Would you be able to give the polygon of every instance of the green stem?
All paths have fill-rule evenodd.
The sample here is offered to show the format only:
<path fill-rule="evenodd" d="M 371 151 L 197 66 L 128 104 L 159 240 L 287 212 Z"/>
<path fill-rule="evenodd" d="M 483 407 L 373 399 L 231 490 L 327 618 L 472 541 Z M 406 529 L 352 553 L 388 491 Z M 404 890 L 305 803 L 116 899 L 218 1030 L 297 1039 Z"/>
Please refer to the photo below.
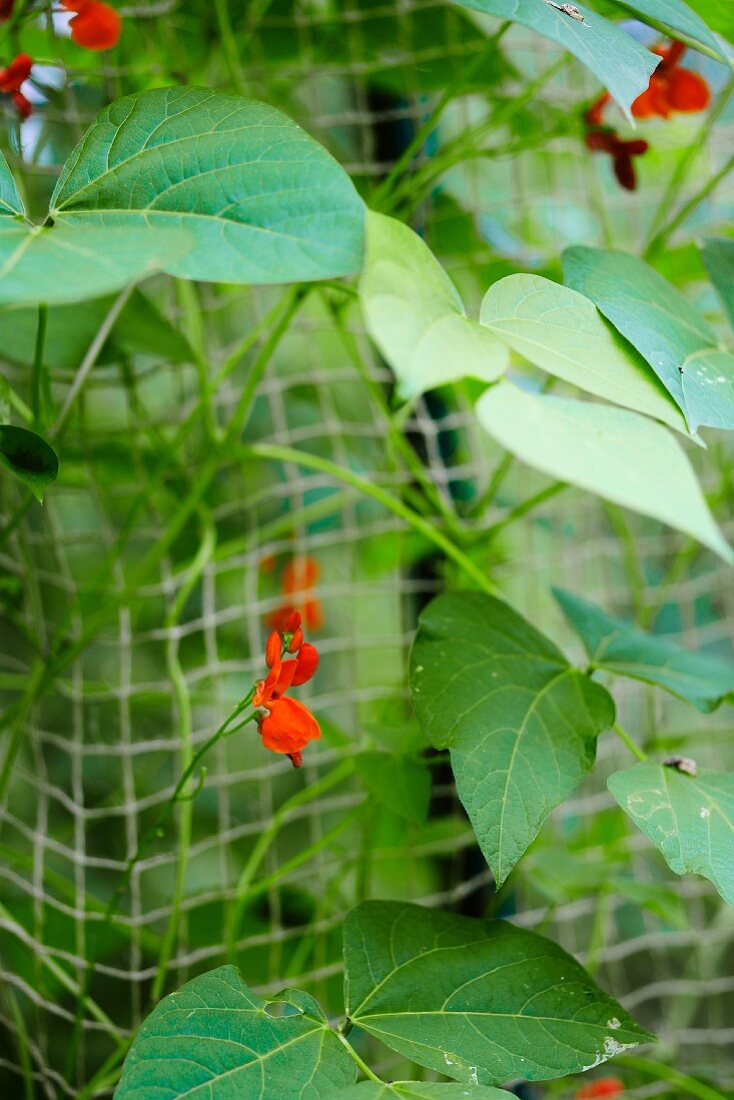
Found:
<path fill-rule="evenodd" d="M 341 1028 L 336 1031 L 337 1036 L 353 1060 L 365 1076 L 369 1079 L 383 1085 L 386 1083 L 377 1076 L 363 1060 L 346 1038 L 344 1032 Z"/>
<path fill-rule="evenodd" d="M 531 497 L 511 508 L 503 518 L 487 529 L 478 533 L 478 537 L 482 539 L 489 537 L 493 538 L 508 526 L 526 515 L 541 504 L 554 497 L 570 486 L 564 482 L 556 482 L 535 494 Z"/>
<path fill-rule="evenodd" d="M 44 421 L 43 410 L 43 382 L 45 346 L 48 318 L 48 306 L 41 302 L 38 306 L 38 317 L 32 373 L 32 398 L 31 402 L 33 415 L 33 429 L 37 431 L 41 430 Z"/>
<path fill-rule="evenodd" d="M 625 730 L 616 721 L 613 727 L 619 737 L 640 762 L 644 762 L 648 760 L 647 756 L 639 747 Z"/>
<path fill-rule="evenodd" d="M 376 484 L 357 474 L 328 460 L 290 447 L 268 444 L 255 444 L 240 447 L 238 453 L 245 457 L 252 457 L 292 463 L 327 474 L 351 486 L 380 503 L 402 519 L 440 549 L 459 566 L 463 573 L 483 591 L 491 595 L 497 595 L 497 588 L 477 565 L 441 531 L 390 493 Z"/>
<path fill-rule="evenodd" d="M 728 1095 L 699 1080 L 654 1060 L 636 1055 L 624 1055 L 615 1059 L 615 1064 L 628 1067 L 637 1071 L 646 1076 L 669 1083 L 679 1090 L 681 1096 L 695 1097 L 699 1100 L 729 1100 Z"/>

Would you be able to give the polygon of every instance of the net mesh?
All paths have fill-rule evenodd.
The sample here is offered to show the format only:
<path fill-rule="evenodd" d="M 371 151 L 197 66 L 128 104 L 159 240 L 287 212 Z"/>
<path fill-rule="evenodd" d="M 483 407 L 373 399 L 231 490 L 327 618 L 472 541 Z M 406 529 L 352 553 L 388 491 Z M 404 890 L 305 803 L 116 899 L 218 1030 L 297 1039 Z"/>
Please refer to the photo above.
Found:
<path fill-rule="evenodd" d="M 256 990 L 304 987 L 340 1011 L 340 925 L 347 910 L 363 896 L 397 896 L 479 913 L 488 901 L 490 880 L 441 762 L 435 762 L 432 813 L 421 827 L 381 810 L 358 777 L 333 772 L 362 751 L 409 736 L 405 658 L 419 608 L 445 584 L 446 564 L 382 505 L 306 464 L 255 457 L 252 444 L 282 445 L 343 465 L 377 485 L 409 494 L 415 478 L 401 456 L 386 400 L 391 378 L 366 340 L 355 304 L 335 291 L 314 291 L 302 302 L 283 289 L 181 288 L 160 279 L 145 290 L 200 351 L 198 358 L 113 350 L 91 373 L 72 408 L 61 438 L 62 477 L 43 505 L 21 514 L 2 553 L 4 618 L 0 679 L 9 701 L 28 700 L 7 727 L 20 746 L 2 811 L 0 958 L 1 1081 L 6 1095 L 69 1096 L 94 1079 L 91 1095 L 112 1095 L 111 1079 L 96 1073 L 159 995 L 201 971 L 234 958 Z M 634 248 L 648 232 L 662 192 L 649 184 L 631 196 L 616 190 L 606 163 L 586 155 L 558 123 L 593 85 L 575 63 L 562 66 L 531 105 L 486 138 L 489 155 L 431 181 L 431 158 L 487 114 L 487 85 L 510 98 L 560 56 L 552 45 L 513 27 L 501 41 L 506 63 L 486 39 L 498 26 L 431 1 L 261 3 L 232 15 L 247 90 L 286 109 L 332 150 L 360 182 L 384 176 L 449 81 L 474 73 L 411 168 L 424 193 L 409 213 L 474 307 L 490 280 L 516 268 L 544 268 L 577 239 Z M 661 1057 L 732 1087 L 732 915 L 702 879 L 673 880 L 644 839 L 627 828 L 606 792 L 605 776 L 628 760 L 607 735 L 595 776 L 550 821 L 502 913 L 555 938 L 594 969 L 600 981 L 662 1039 Z M 686 645 L 728 653 L 733 594 L 724 567 L 674 533 L 567 491 L 497 539 L 493 572 L 512 602 L 574 653 L 576 646 L 548 597 L 550 583 L 565 585 L 615 613 L 638 614 Z M 296 774 L 265 752 L 249 729 L 216 744 L 195 799 L 183 803 L 135 868 L 112 932 L 99 941 L 107 900 L 189 759 L 261 673 L 266 618 L 283 605 L 283 569 L 319 563 L 311 592 L 313 635 L 322 656 L 318 678 L 299 693 L 323 720 L 325 738 Z M 501 458 L 475 428 L 468 391 L 419 400 L 406 428 L 446 506 L 461 508 L 480 498 Z M 134 65 L 77 73 L 38 111 L 41 121 L 14 158 L 39 204 L 82 128 L 116 82 L 142 79 Z M 731 769 L 734 757 L 727 710 L 704 719 L 662 693 L 620 681 L 613 686 L 623 724 L 672 747 L 695 744 L 699 763 Z M 622 884 L 596 896 L 571 886 L 554 897 L 542 875 L 543 861 L 559 836 L 590 863 L 608 858 L 612 841 L 647 889 L 642 907 Z M 140 35 L 186 47 L 196 25 L 180 7 L 149 4 L 129 11 Z M 644 172 L 664 180 L 697 123 L 666 126 Z M 527 469 L 510 469 L 487 524 L 547 482 Z M 731 146 L 732 120 L 723 119 L 700 150 L 698 179 L 719 169 Z M 733 192 L 720 188 L 682 235 L 714 230 L 731 217 Z M 729 451 L 717 440 L 700 466 L 718 500 L 727 499 Z M 247 394 L 288 303 L 296 311 L 248 405 Z M 76 370 L 53 373 L 57 410 L 75 386 Z M 4 511 L 15 516 L 21 498 L 4 478 Z M 516 153 L 513 143 L 534 123 L 538 145 Z M 6 377 L 22 390 L 28 372 L 9 360 Z M 69 1062 L 81 989 L 81 1042 Z M 654 1095 L 668 1086 L 641 1084 L 634 1095 Z M 53 157 L 38 136 L 52 133 Z M 397 1061 L 380 1051 L 387 1073 Z"/>

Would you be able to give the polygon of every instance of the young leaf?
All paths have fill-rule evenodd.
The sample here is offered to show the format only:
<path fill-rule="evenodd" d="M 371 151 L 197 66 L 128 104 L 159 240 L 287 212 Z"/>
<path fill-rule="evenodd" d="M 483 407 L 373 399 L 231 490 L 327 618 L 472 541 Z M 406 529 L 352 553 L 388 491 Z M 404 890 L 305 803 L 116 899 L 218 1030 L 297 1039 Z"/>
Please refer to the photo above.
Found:
<path fill-rule="evenodd" d="M 727 57 L 716 37 L 700 16 L 681 0 L 612 0 L 621 9 L 620 14 L 630 14 L 639 16 L 656 28 L 666 32 L 673 37 L 699 48 L 726 63 Z"/>
<path fill-rule="evenodd" d="M 555 943 L 502 921 L 482 922 L 399 902 L 365 902 L 347 916 L 344 933 L 346 1011 L 351 1021 L 396 1051 L 429 1068 L 471 1085 L 499 1083 L 518 1076 L 531 1081 L 555 1078 L 597 1066 L 615 1054 L 652 1038 L 608 995 L 601 990 L 579 964 Z"/>
<path fill-rule="evenodd" d="M 575 4 L 584 18 L 583 23 L 542 0 L 457 0 L 466 7 L 507 20 L 512 20 L 556 42 L 575 56 L 593 72 L 607 88 L 631 121 L 630 105 L 648 86 L 650 76 L 660 60 L 624 31 L 581 4 Z"/>
<path fill-rule="evenodd" d="M 563 253 L 564 279 L 569 286 L 588 297 L 645 358 L 683 412 L 692 432 L 701 425 L 729 429 L 734 428 L 734 356 L 718 349 L 716 335 L 704 319 L 670 283 L 640 259 L 626 253 L 574 246 Z"/>
<path fill-rule="evenodd" d="M 13 176 L 4 154 L 0 150 L 0 233 L 9 224 L 2 221 L 3 216 L 13 218 L 25 216 L 24 207 Z"/>
<path fill-rule="evenodd" d="M 415 824 L 422 824 L 426 821 L 431 789 L 431 775 L 427 766 L 421 761 L 393 753 L 377 752 L 367 752 L 359 755 L 357 762 L 358 772 L 365 786 L 376 799 L 397 815 Z"/>
<path fill-rule="evenodd" d="M 438 748 L 449 746 L 458 794 L 467 811 L 483 853 L 500 886 L 539 831 L 548 814 L 573 791 L 594 764 L 597 735 L 614 723 L 614 703 L 606 691 L 570 665 L 554 644 L 502 601 L 474 592 L 452 592 L 437 597 L 422 613 L 410 660 L 413 705 L 427 735 Z"/>
<path fill-rule="evenodd" d="M 566 617 L 583 642 L 592 667 L 660 686 L 691 703 L 703 712 L 710 712 L 729 696 L 734 694 L 734 665 L 707 654 L 690 652 L 666 640 L 636 629 L 633 625 L 611 617 L 593 604 L 565 590 L 554 588 L 553 593 Z"/>
<path fill-rule="evenodd" d="M 732 328 L 734 331 L 734 240 L 709 238 L 703 241 L 701 251 L 703 260 L 710 278 L 722 302 Z"/>
<path fill-rule="evenodd" d="M 58 472 L 58 459 L 54 451 L 46 441 L 33 432 L 22 427 L 4 424 L 0 426 L 0 463 L 32 491 L 38 500 L 42 501 L 44 494 L 57 478 Z"/>
<path fill-rule="evenodd" d="M 156 88 L 116 101 L 100 114 L 67 162 L 50 201 L 52 218 L 76 229 L 90 224 L 100 229 L 157 230 L 172 226 L 186 229 L 192 242 L 191 251 L 164 264 L 169 273 L 191 279 L 245 283 L 275 283 L 334 277 L 361 269 L 365 209 L 347 174 L 323 148 L 277 109 L 232 94 L 195 88 Z"/>
<path fill-rule="evenodd" d="M 43 302 L 51 305 L 76 302 L 114 292 L 162 268 L 184 254 L 190 247 L 190 236 L 182 229 L 168 228 L 153 232 L 143 224 L 126 227 L 101 224 L 59 224 L 43 229 L 15 221 L 6 229 L 0 223 L 0 304 L 22 305 Z"/>
<path fill-rule="evenodd" d="M 371 1081 L 363 1081 L 326 1098 L 329 1100 L 468 1100 L 508 1100 L 508 1093 L 503 1090 L 491 1087 L 475 1085 L 469 1088 L 464 1084 L 454 1083 L 437 1083 L 410 1081 L 402 1082 L 398 1081 L 382 1084 Z"/>
<path fill-rule="evenodd" d="M 370 212 L 367 217 L 366 256 L 360 291 L 368 331 L 395 373 L 401 398 L 407 399 L 441 385 L 467 377 L 475 377 L 488 382 L 497 379 L 506 369 L 509 354 L 503 344 L 467 316 L 456 288 L 428 247 L 409 227 L 389 217 Z"/>
<path fill-rule="evenodd" d="M 679 431 L 687 433 L 685 419 L 673 400 L 645 362 L 599 313 L 595 305 L 580 293 L 536 275 L 517 274 L 501 279 L 490 288 L 482 303 L 480 321 L 517 352 L 547 372 L 593 394 L 660 420 Z"/>
<path fill-rule="evenodd" d="M 608 781 L 608 787 L 617 802 L 643 833 L 649 837 L 661 852 L 671 869 L 677 874 L 694 873 L 709 879 L 727 903 L 734 903 L 734 774 L 702 770 L 694 777 L 673 767 L 645 761 L 630 769 L 613 774 Z"/>
<path fill-rule="evenodd" d="M 525 462 L 559 480 L 566 481 L 626 507 L 659 520 L 689 534 L 732 564 L 734 555 L 712 517 L 687 456 L 674 437 L 660 425 L 627 410 L 527 392 L 507 382 L 499 382 L 481 397 L 476 407 L 480 423 L 503 447 Z"/>
<path fill-rule="evenodd" d="M 322 1100 L 354 1082 L 357 1068 L 309 995 L 288 990 L 275 1000 L 295 1007 L 297 1013 L 273 1017 L 265 1010 L 268 1003 L 249 990 L 234 967 L 224 966 L 196 978 L 160 1002 L 140 1028 L 125 1061 L 114 1100 L 160 1100 L 160 1096 L 188 1096 L 219 1100 Z"/>

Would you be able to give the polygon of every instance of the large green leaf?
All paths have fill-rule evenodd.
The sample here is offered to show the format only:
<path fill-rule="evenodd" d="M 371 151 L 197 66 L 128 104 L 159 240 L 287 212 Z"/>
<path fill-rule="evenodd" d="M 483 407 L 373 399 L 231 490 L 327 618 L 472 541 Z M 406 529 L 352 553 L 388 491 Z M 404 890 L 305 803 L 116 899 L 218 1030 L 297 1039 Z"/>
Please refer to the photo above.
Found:
<path fill-rule="evenodd" d="M 154 232 L 142 224 L 126 227 L 101 224 L 59 224 L 41 229 L 15 220 L 9 228 L 0 227 L 0 304 L 71 303 L 108 294 L 165 267 L 190 249 L 189 235 L 181 229 L 164 229 Z"/>
<path fill-rule="evenodd" d="M 451 1100 L 508 1100 L 508 1093 L 503 1090 L 491 1087 L 475 1085 L 467 1088 L 465 1084 L 453 1083 L 437 1083 L 410 1081 L 379 1084 L 372 1081 L 363 1081 L 332 1095 L 328 1100 Z"/>
<path fill-rule="evenodd" d="M 32 491 L 38 500 L 42 500 L 45 492 L 56 479 L 58 474 L 58 460 L 54 451 L 48 443 L 35 433 L 22 427 L 4 424 L 0 426 L 0 463 Z"/>
<path fill-rule="evenodd" d="M 680 410 L 643 358 L 626 342 L 600 314 L 595 305 L 580 293 L 536 275 L 518 274 L 501 279 L 490 288 L 482 303 L 480 321 L 524 357 L 549 373 L 582 389 L 623 406 L 659 419 L 681 432 L 687 432 L 685 420 Z"/>
<path fill-rule="evenodd" d="M 708 878 L 727 902 L 734 905 L 734 773 L 719 773 L 703 770 L 695 776 L 679 771 L 675 767 L 646 762 L 611 776 L 607 783 L 614 798 L 636 824 L 656 845 L 675 874 L 695 873 Z"/>
<path fill-rule="evenodd" d="M 4 154 L 0 150 L 0 217 L 24 217 L 24 207 L 13 176 Z M 0 223 L 1 226 L 8 223 Z"/>
<path fill-rule="evenodd" d="M 630 105 L 648 86 L 650 76 L 659 62 L 658 58 L 624 31 L 581 4 L 575 4 L 584 17 L 583 24 L 543 0 L 455 0 L 466 7 L 521 24 L 558 43 L 579 59 L 602 81 L 631 120 Z"/>
<path fill-rule="evenodd" d="M 604 314 L 646 359 L 683 412 L 692 432 L 700 425 L 729 429 L 734 428 L 734 356 L 720 350 L 713 330 L 682 294 L 642 260 L 623 252 L 574 247 L 563 252 L 564 277 L 567 284 L 592 300 Z"/>
<path fill-rule="evenodd" d="M 468 1084 L 494 1084 L 518 1076 L 532 1081 L 553 1078 L 591 1068 L 623 1050 L 652 1038 L 610 997 L 604 993 L 574 959 L 550 940 L 501 921 L 486 923 L 398 902 L 365 902 L 347 916 L 344 931 L 346 1010 L 350 1020 L 400 1053 L 425 1066 Z"/>
<path fill-rule="evenodd" d="M 480 398 L 476 408 L 481 425 L 505 448 L 520 459 L 555 478 L 580 487 L 616 503 L 655 518 L 689 534 L 731 563 L 734 555 L 713 519 L 686 455 L 676 439 L 660 425 L 627 410 L 527 392 L 507 382 L 499 382 Z"/>
<path fill-rule="evenodd" d="M 158 1100 L 185 1096 L 189 1100 L 321 1100 L 354 1082 L 357 1069 L 315 1002 L 308 994 L 289 991 L 274 1000 L 293 1006 L 297 1014 L 273 1016 L 265 1009 L 268 1004 L 245 985 L 235 967 L 225 966 L 196 978 L 160 1002 L 141 1026 L 127 1056 L 114 1100 Z"/>
<path fill-rule="evenodd" d="M 449 747 L 459 797 L 467 810 L 481 848 L 499 886 L 503 882 L 537 834 L 550 811 L 568 796 L 593 766 L 597 736 L 614 722 L 614 703 L 606 691 L 570 665 L 557 647 L 502 601 L 474 592 L 457 592 L 440 595 L 422 612 L 411 656 L 411 688 L 414 707 L 425 732 L 436 747 Z"/>
<path fill-rule="evenodd" d="M 690 652 L 666 640 L 636 629 L 633 625 L 612 617 L 593 604 L 565 590 L 553 588 L 554 595 L 565 615 L 584 643 L 592 667 L 660 686 L 691 703 L 703 712 L 711 712 L 728 696 L 734 695 L 734 666 L 709 654 Z"/>
<path fill-rule="evenodd" d="M 365 267 L 360 283 L 360 293 L 368 330 L 397 377 L 399 393 L 406 399 L 436 387 L 468 376 L 492 382 L 506 370 L 508 355 L 505 346 L 474 321 L 468 318 L 457 290 L 426 244 L 410 228 L 391 218 L 370 212 L 367 218 L 367 241 Z"/>
<path fill-rule="evenodd" d="M 104 231 L 114 228 L 128 231 L 186 227 L 193 244 L 190 252 L 165 264 L 165 271 L 187 278 L 242 283 L 275 283 L 337 276 L 359 270 L 362 264 L 364 207 L 348 176 L 333 158 L 301 128 L 274 108 L 228 93 L 183 87 L 154 89 L 116 101 L 99 115 L 67 162 L 51 199 L 51 215 L 76 229 L 88 224 Z"/>
<path fill-rule="evenodd" d="M 693 46 L 702 47 L 704 51 L 726 62 L 727 57 L 716 37 L 701 17 L 684 0 L 613 0 L 622 13 L 637 15 L 655 27 Z"/>
<path fill-rule="evenodd" d="M 703 241 L 701 251 L 705 266 L 723 304 L 733 330 L 734 330 L 734 240 L 709 238 Z"/>

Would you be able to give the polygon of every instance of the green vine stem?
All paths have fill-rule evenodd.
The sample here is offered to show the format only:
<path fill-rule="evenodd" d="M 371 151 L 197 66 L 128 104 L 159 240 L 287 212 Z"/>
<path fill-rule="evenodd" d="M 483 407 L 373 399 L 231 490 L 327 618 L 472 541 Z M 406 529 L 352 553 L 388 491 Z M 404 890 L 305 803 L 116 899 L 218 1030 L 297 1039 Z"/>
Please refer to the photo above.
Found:
<path fill-rule="evenodd" d="M 628 1067 L 656 1080 L 664 1081 L 672 1085 L 679 1091 L 679 1096 L 694 1097 L 698 1100 L 729 1100 L 727 1094 L 721 1092 L 696 1078 L 690 1076 L 647 1057 L 642 1057 L 635 1055 L 624 1055 L 616 1059 L 616 1064 Z"/>
<path fill-rule="evenodd" d="M 365 1077 L 384 1086 L 385 1082 L 375 1074 L 359 1055 L 351 1044 L 347 1040 L 346 1035 L 351 1029 L 351 1024 L 348 1020 L 343 1025 L 337 1029 L 336 1034 L 340 1041 L 356 1064 L 365 1076 Z"/>
<path fill-rule="evenodd" d="M 38 306 L 38 316 L 33 364 L 32 368 L 31 399 L 33 418 L 33 428 L 36 432 L 42 429 L 44 420 L 43 403 L 43 393 L 44 357 L 48 318 L 48 306 L 41 302 Z"/>
<path fill-rule="evenodd" d="M 623 729 L 619 723 L 615 722 L 613 728 L 619 737 L 627 747 L 636 757 L 641 762 L 646 762 L 649 758 L 639 747 L 627 732 Z"/>

